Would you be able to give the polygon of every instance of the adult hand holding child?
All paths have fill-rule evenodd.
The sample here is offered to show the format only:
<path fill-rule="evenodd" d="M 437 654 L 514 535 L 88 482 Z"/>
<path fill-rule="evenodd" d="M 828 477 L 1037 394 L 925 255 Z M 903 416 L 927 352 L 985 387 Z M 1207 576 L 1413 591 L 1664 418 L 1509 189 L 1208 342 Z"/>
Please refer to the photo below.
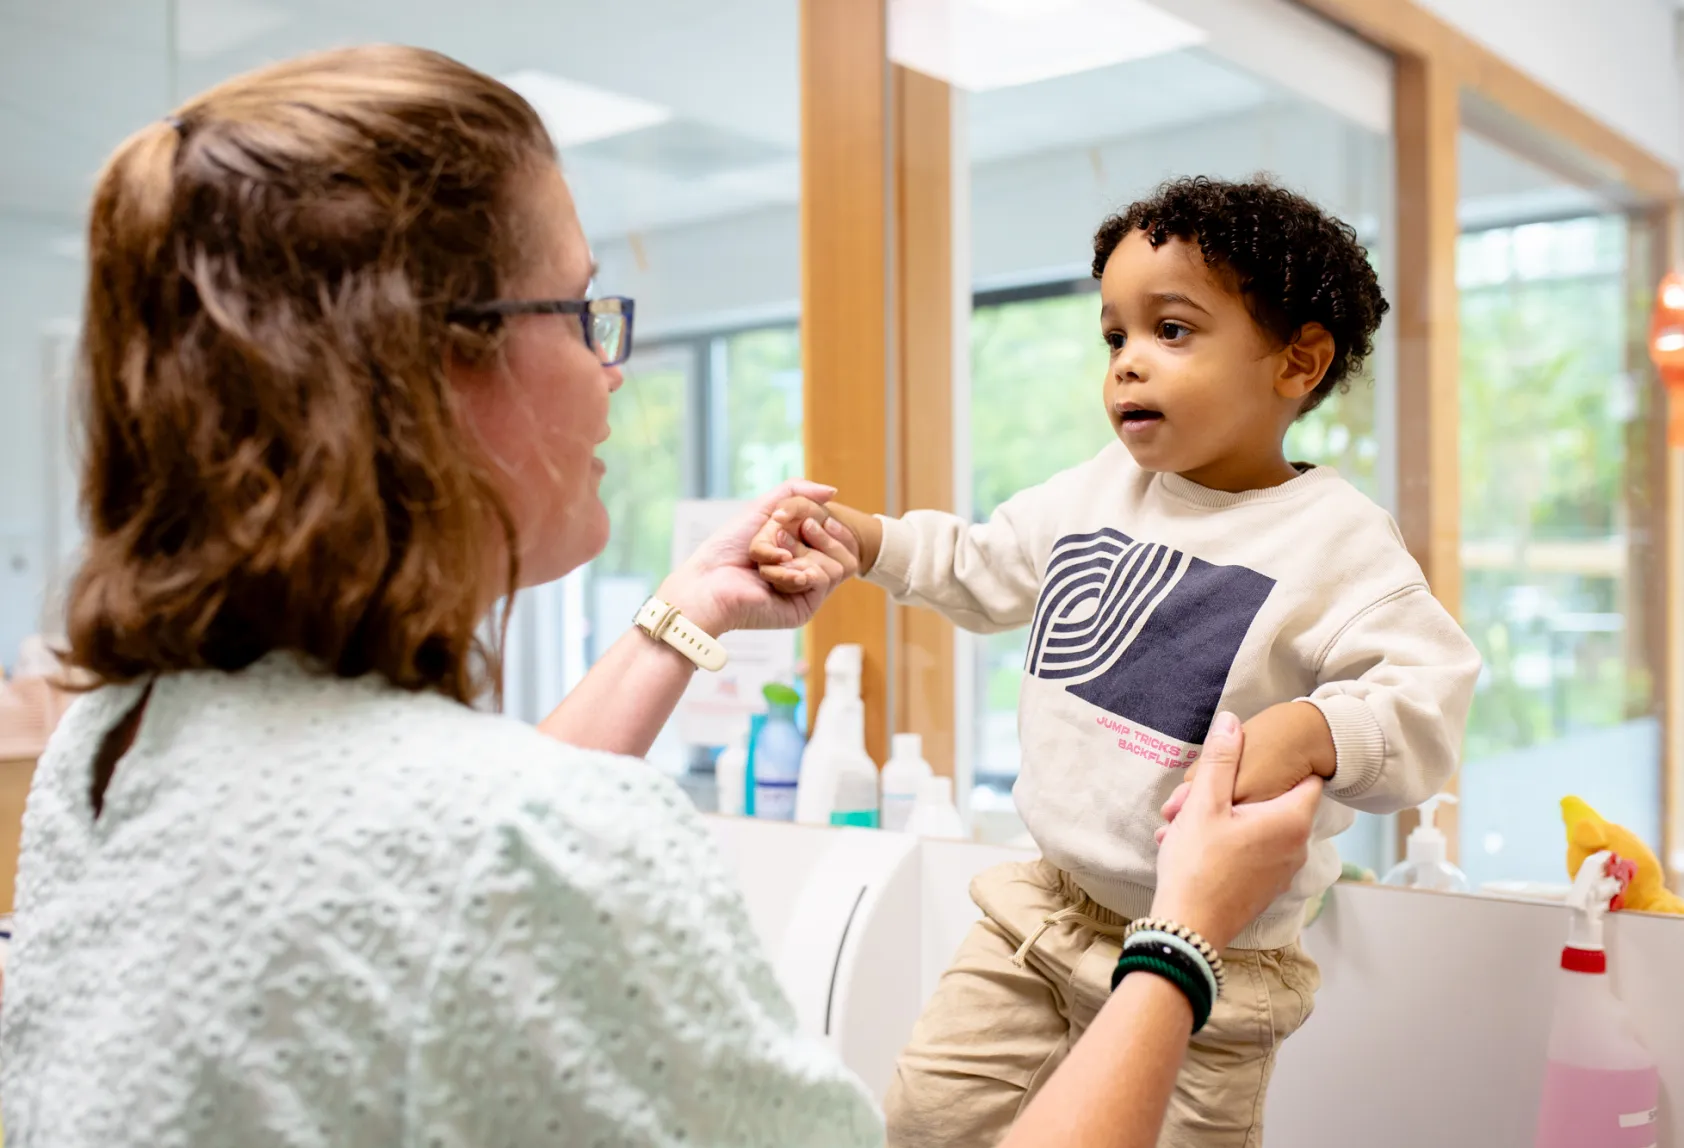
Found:
<path fill-rule="evenodd" d="M 1306 860 L 1308 836 L 1321 798 L 1322 780 L 1310 777 L 1271 801 L 1236 803 L 1245 735 L 1234 715 L 1221 714 L 1212 728 L 1200 770 L 1189 784 L 1175 824 L 1160 830 L 1158 884 L 1151 915 L 1193 928 L 1218 949 L 1225 947 L 1288 886 Z M 1002 1148 L 1148 1148 L 1156 1142 L 1185 1049 L 1190 1013 L 1186 999 L 1172 984 L 1155 976 L 1126 976 L 1068 1059 L 1026 1109 Z"/>

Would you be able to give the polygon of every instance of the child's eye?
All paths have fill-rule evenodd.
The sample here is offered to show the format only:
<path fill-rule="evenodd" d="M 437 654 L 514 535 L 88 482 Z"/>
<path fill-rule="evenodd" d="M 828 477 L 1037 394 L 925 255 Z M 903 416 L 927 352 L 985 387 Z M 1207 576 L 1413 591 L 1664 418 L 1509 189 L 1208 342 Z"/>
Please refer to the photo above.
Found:
<path fill-rule="evenodd" d="M 1126 342 L 1126 335 L 1120 332 L 1107 332 L 1104 336 L 1105 344 L 1114 352 L 1121 350 Z"/>
<path fill-rule="evenodd" d="M 1177 342 L 1191 334 L 1190 328 L 1177 322 L 1171 321 L 1166 321 L 1160 325 L 1160 336 L 1167 342 Z"/>

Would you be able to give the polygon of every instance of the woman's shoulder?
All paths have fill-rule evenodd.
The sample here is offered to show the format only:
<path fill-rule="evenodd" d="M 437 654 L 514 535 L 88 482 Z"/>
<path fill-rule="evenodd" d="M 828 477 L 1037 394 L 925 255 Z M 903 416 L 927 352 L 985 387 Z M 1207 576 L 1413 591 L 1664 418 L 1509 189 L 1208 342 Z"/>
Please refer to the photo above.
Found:
<path fill-rule="evenodd" d="M 432 809 L 475 810 L 478 821 L 504 825 L 517 823 L 523 831 L 586 832 L 693 815 L 693 809 L 677 785 L 644 760 L 568 745 L 511 716 L 468 707 L 438 695 L 409 693 L 374 684 L 346 683 L 337 688 L 348 695 L 345 705 L 311 706 L 311 719 L 321 721 L 344 756 L 357 758 L 362 768 L 385 781 L 384 789 L 395 796 L 407 792 Z"/>
<path fill-rule="evenodd" d="M 239 673 L 203 672 L 175 675 L 156 681 L 136 742 L 140 755 L 166 765 L 176 795 L 186 802 L 215 791 L 229 761 L 244 761 L 246 774 L 268 782 L 241 788 L 243 807 L 306 805 L 343 814 L 339 819 L 413 833 L 418 848 L 427 837 L 448 851 L 462 848 L 487 825 L 524 817 L 528 828 L 563 833 L 571 826 L 596 831 L 619 810 L 621 821 L 671 820 L 690 811 L 676 785 L 643 761 L 565 745 L 514 718 L 469 707 L 437 694 L 401 690 L 374 676 L 346 679 L 311 670 L 286 656 L 272 656 Z M 105 730 L 139 698 L 141 687 L 134 685 L 95 690 L 67 718 L 56 748 L 70 767 L 72 791 Z"/>

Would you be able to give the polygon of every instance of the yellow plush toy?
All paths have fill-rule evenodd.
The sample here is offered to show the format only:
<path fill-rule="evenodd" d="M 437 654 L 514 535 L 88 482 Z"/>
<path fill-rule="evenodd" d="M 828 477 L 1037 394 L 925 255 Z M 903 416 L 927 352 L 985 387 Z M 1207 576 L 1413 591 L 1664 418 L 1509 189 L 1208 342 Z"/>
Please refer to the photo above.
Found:
<path fill-rule="evenodd" d="M 1606 849 L 1633 863 L 1636 871 L 1623 895 L 1623 907 L 1630 910 L 1684 915 L 1684 899 L 1666 888 L 1662 869 L 1656 855 L 1630 830 L 1607 821 L 1579 797 L 1568 796 L 1561 803 L 1568 839 L 1567 863 L 1569 880 L 1575 878 L 1586 857 Z"/>

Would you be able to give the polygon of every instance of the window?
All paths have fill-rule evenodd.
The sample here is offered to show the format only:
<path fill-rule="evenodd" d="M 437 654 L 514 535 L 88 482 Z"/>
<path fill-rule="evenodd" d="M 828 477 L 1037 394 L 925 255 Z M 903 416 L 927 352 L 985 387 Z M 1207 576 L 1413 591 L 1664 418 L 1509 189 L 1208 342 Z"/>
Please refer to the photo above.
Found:
<path fill-rule="evenodd" d="M 555 584 L 528 592 L 511 629 L 511 661 L 517 678 L 509 690 L 509 711 L 533 721 L 547 712 L 625 630 L 633 612 L 671 570 L 674 509 L 681 498 L 753 498 L 802 472 L 800 335 L 795 323 L 642 342 L 625 368 L 625 382 L 610 402 L 610 437 L 598 453 L 607 466 L 600 490 L 611 524 L 609 544 L 595 562 Z M 694 755 L 670 727 L 652 749 L 650 759 L 677 775 Z"/>
<path fill-rule="evenodd" d="M 714 341 L 713 361 L 718 365 L 708 378 L 716 417 L 714 433 L 722 439 L 717 478 L 710 480 L 710 496 L 744 498 L 758 497 L 785 481 L 801 476 L 803 467 L 802 426 L 802 383 L 799 330 L 793 325 L 740 332 Z"/>
<path fill-rule="evenodd" d="M 971 322 L 971 451 L 974 462 L 972 499 L 976 520 L 984 521 L 1011 496 L 1091 457 L 1115 437 L 1104 415 L 1100 389 L 1109 354 L 1099 334 L 1097 293 L 1087 284 L 1055 285 L 1053 294 L 1009 293 L 994 300 L 979 296 Z M 984 817 L 1002 807 L 1018 771 L 1017 702 L 1026 653 L 1026 630 L 1021 629 L 975 639 L 978 728 L 972 809 Z"/>
<path fill-rule="evenodd" d="M 1660 841 L 1661 728 L 1656 683 L 1664 652 L 1654 638 L 1660 619 L 1644 515 L 1653 493 L 1654 418 L 1643 346 L 1651 238 L 1644 225 L 1614 213 L 1468 229 L 1457 249 L 1461 321 L 1462 622 L 1485 658 L 1468 731 L 1462 786 L 1462 866 L 1476 883 L 1494 879 L 1565 880 L 1559 799 L 1577 794 L 1654 845 Z"/>
<path fill-rule="evenodd" d="M 622 631 L 630 618 L 670 569 L 673 512 L 678 499 L 692 493 L 685 479 L 690 394 L 694 369 L 693 356 L 683 349 L 658 348 L 646 354 L 639 352 L 627 365 L 625 383 L 613 397 L 610 409 L 610 438 L 598 452 L 607 467 L 599 490 L 612 524 L 607 548 L 589 567 L 590 633 L 589 660 L 593 662 Z"/>

